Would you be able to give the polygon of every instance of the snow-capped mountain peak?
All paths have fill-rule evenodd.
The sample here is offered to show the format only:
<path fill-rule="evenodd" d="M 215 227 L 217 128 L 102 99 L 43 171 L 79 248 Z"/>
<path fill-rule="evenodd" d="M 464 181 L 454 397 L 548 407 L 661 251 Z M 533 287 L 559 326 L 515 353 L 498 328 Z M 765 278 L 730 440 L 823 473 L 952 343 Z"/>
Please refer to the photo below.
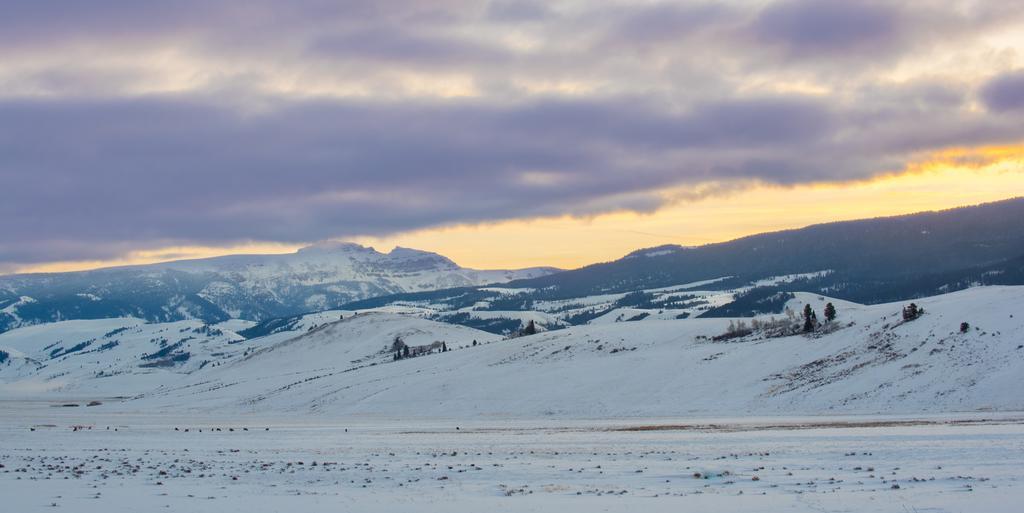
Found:
<path fill-rule="evenodd" d="M 257 320 L 337 307 L 352 301 L 396 293 L 429 291 L 444 288 L 478 286 L 546 275 L 558 271 L 549 267 L 518 270 L 475 270 L 461 267 L 450 259 L 435 253 L 397 246 L 387 254 L 352 242 L 328 241 L 308 246 L 290 254 L 266 255 L 238 255 L 71 273 L 0 276 L 0 332 L 22 326 L 62 320 L 132 316 L 162 322 L 196 318 L 210 322 L 236 318 Z M 30 312 L 21 310 L 23 296 L 35 299 Z"/>

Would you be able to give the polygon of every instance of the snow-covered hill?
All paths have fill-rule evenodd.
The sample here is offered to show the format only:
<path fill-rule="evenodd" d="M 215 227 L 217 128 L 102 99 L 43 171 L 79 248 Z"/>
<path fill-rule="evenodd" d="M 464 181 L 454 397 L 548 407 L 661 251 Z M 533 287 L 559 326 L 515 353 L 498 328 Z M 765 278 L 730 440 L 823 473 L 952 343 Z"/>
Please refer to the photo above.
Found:
<path fill-rule="evenodd" d="M 0 276 L 0 332 L 17 327 L 69 319 L 94 319 L 132 316 L 152 321 L 197 319 L 213 322 L 234 318 L 255 320 L 330 309 L 351 301 L 388 294 L 482 285 L 543 276 L 556 270 L 551 268 L 535 268 L 519 270 L 478 270 L 462 268 L 446 257 L 433 253 L 403 248 L 384 253 L 352 243 L 322 243 L 285 255 L 240 255 L 70 273 Z"/>
<path fill-rule="evenodd" d="M 511 334 L 520 331 L 531 321 L 544 329 L 556 329 L 575 325 L 680 319 L 698 317 L 737 317 L 761 313 L 782 312 L 792 294 L 786 290 L 798 290 L 809 278 L 829 274 L 829 270 L 771 277 L 750 282 L 738 281 L 729 276 L 625 293 L 610 293 L 558 299 L 540 299 L 545 291 L 507 286 L 456 290 L 404 296 L 381 297 L 347 305 L 359 308 L 386 309 L 411 313 L 444 322 L 459 324 L 501 334 Z"/>
<path fill-rule="evenodd" d="M 211 331 L 197 323 L 144 324 L 124 319 L 69 335 L 84 324 L 70 323 L 21 329 L 0 335 L 0 347 L 19 354 L 0 366 L 1 394 L 11 395 L 50 383 L 60 383 L 51 397 L 117 395 L 136 397 L 108 408 L 153 411 L 273 412 L 295 414 L 464 417 L 469 416 L 654 417 L 875 412 L 903 413 L 940 411 L 1023 410 L 1024 402 L 1019 390 L 1024 378 L 1024 287 L 982 287 L 915 301 L 925 313 L 912 321 L 902 320 L 903 303 L 864 306 L 811 294 L 798 294 L 789 304 L 794 311 L 809 303 L 821 316 L 826 301 L 838 306 L 837 320 L 813 333 L 773 338 L 761 332 L 716 341 L 736 319 L 679 319 L 585 325 L 509 339 L 468 328 L 400 314 L 331 312 L 302 317 L 282 331 L 240 342 L 234 332 L 199 336 L 196 331 Z M 90 348 L 106 340 L 95 333 L 122 326 L 120 353 L 75 353 L 50 357 L 50 352 L 73 341 L 96 339 Z M 174 344 L 179 336 L 195 336 L 175 350 L 195 353 L 185 363 L 145 368 L 142 357 L 160 349 L 159 336 Z M 389 348 L 397 336 L 412 347 L 442 340 L 451 351 L 395 361 Z M 57 347 L 42 333 L 48 328 L 65 334 Z M 47 367 L 26 376 L 25 363 L 31 359 Z"/>
<path fill-rule="evenodd" d="M 117 318 L 113 319 L 65 321 L 27 327 L 0 334 L 0 350 L 14 354 L 6 364 L 0 364 L 0 380 L 9 384 L 3 390 L 13 395 L 34 395 L 48 393 L 75 395 L 83 388 L 97 394 L 113 396 L 131 395 L 138 390 L 181 379 L 182 375 L 196 371 L 208 365 L 217 366 L 222 361 L 242 356 L 252 346 L 234 332 L 194 321 L 148 324 L 136 318 Z"/>

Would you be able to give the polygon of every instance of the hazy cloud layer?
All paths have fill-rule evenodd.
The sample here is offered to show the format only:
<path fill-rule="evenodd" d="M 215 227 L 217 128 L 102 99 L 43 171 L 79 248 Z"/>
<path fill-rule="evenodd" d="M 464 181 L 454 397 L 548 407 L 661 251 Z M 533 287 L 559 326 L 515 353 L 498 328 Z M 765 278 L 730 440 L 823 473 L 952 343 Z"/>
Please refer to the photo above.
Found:
<path fill-rule="evenodd" d="M 945 147 L 1012 143 L 1024 139 L 1024 62 L 1011 50 L 981 37 L 993 33 L 1021 36 L 1021 9 L 998 2 L 885 3 L 799 0 L 768 3 L 688 3 L 490 2 L 448 1 L 140 2 L 101 0 L 93 2 L 0 2 L 0 166 L 1 266 L 59 260 L 112 258 L 135 249 L 172 244 L 227 244 L 251 240 L 295 242 L 359 235 L 378 235 L 445 224 L 564 214 L 587 215 L 621 209 L 651 211 L 669 201 L 662 191 L 718 182 L 717 191 L 751 180 L 786 184 L 856 180 L 902 169 L 908 162 Z M 970 68 L 935 57 L 977 55 Z"/>

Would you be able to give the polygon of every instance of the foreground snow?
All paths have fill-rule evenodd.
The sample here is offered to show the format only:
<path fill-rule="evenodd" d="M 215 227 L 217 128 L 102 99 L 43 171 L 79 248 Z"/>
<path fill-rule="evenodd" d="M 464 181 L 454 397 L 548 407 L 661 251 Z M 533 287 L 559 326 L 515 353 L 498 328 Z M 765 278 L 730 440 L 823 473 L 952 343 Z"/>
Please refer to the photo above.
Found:
<path fill-rule="evenodd" d="M 215 329 L 195 320 L 151 325 L 133 318 L 58 323 L 0 333 L 7 360 L 0 364 L 0 489 L 3 511 L 131 512 L 161 508 L 177 511 L 447 511 L 880 511 L 1018 511 L 1024 491 L 1024 400 L 1019 392 L 1024 374 L 1024 287 L 986 287 L 916 301 L 927 313 L 904 323 L 900 304 L 866 306 L 835 301 L 841 314 L 830 332 L 768 339 L 758 334 L 718 341 L 730 319 L 696 319 L 595 324 L 513 339 L 391 312 L 324 312 L 295 319 L 277 331 L 245 340 L 231 323 Z M 413 347 L 444 341 L 452 351 L 395 361 L 390 348 L 396 337 Z M 800 293 L 791 307 L 809 304 L 820 312 L 828 298 Z"/>
<path fill-rule="evenodd" d="M 525 420 L 502 422 L 460 419 L 413 422 L 364 417 L 327 422 L 307 418 L 285 422 L 256 415 L 179 417 L 143 414 L 107 414 L 97 409 L 56 408 L 48 404 L 8 401 L 0 412 L 0 491 L 5 511 L 135 512 L 162 509 L 199 512 L 314 511 L 714 511 L 1015 512 L 1024 496 L 1024 417 L 1011 414 L 935 416 L 914 420 L 884 417 L 723 419 L 694 423 L 683 420 L 575 421 Z"/>

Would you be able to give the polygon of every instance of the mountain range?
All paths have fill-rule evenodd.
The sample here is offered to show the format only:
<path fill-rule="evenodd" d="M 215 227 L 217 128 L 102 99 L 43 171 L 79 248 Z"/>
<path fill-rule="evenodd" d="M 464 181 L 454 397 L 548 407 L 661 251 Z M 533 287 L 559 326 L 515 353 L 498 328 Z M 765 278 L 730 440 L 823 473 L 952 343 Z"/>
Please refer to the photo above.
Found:
<path fill-rule="evenodd" d="M 666 246 L 637 251 L 617 261 L 594 265 L 555 275 L 513 282 L 510 286 L 555 289 L 562 295 L 574 296 L 652 288 L 726 276 L 734 277 L 734 282 L 749 282 L 767 277 L 829 270 L 803 290 L 819 290 L 844 299 L 873 303 L 934 294 L 992 280 L 1021 283 L 1021 266 L 1024 261 L 1024 197 L 1010 200 L 934 212 L 813 225 L 804 228 L 754 235 L 726 242 L 694 247 Z"/>
<path fill-rule="evenodd" d="M 491 284 L 545 275 L 557 271 L 551 267 L 516 270 L 477 270 L 460 267 L 451 260 L 435 253 L 399 247 L 385 254 L 359 244 L 330 242 L 306 247 L 292 254 L 272 255 L 238 255 L 76 272 L 0 276 L 0 332 L 23 326 L 70 319 L 96 319 L 128 316 L 155 322 L 195 319 L 213 323 L 233 318 L 258 320 L 332 308 L 351 301 L 389 294 Z"/>
<path fill-rule="evenodd" d="M 547 329 L 607 320 L 650 320 L 696 316 L 731 317 L 780 312 L 793 291 L 812 292 L 868 305 L 934 295 L 981 285 L 1024 285 L 1024 197 L 997 202 L 934 212 L 814 225 L 799 229 L 760 234 L 696 247 L 669 245 L 635 251 L 620 259 L 562 272 L 553 268 L 486 271 L 467 269 L 436 253 L 400 248 L 384 253 L 353 243 L 322 243 L 285 255 L 240 255 L 68 273 L 0 276 L 0 331 L 59 320 L 131 317 L 153 322 L 195 319 L 211 324 L 234 318 L 261 322 L 252 333 L 270 331 L 305 313 L 341 308 L 352 310 L 378 309 L 405 310 L 436 320 L 507 334 L 524 328 L 529 321 Z"/>

